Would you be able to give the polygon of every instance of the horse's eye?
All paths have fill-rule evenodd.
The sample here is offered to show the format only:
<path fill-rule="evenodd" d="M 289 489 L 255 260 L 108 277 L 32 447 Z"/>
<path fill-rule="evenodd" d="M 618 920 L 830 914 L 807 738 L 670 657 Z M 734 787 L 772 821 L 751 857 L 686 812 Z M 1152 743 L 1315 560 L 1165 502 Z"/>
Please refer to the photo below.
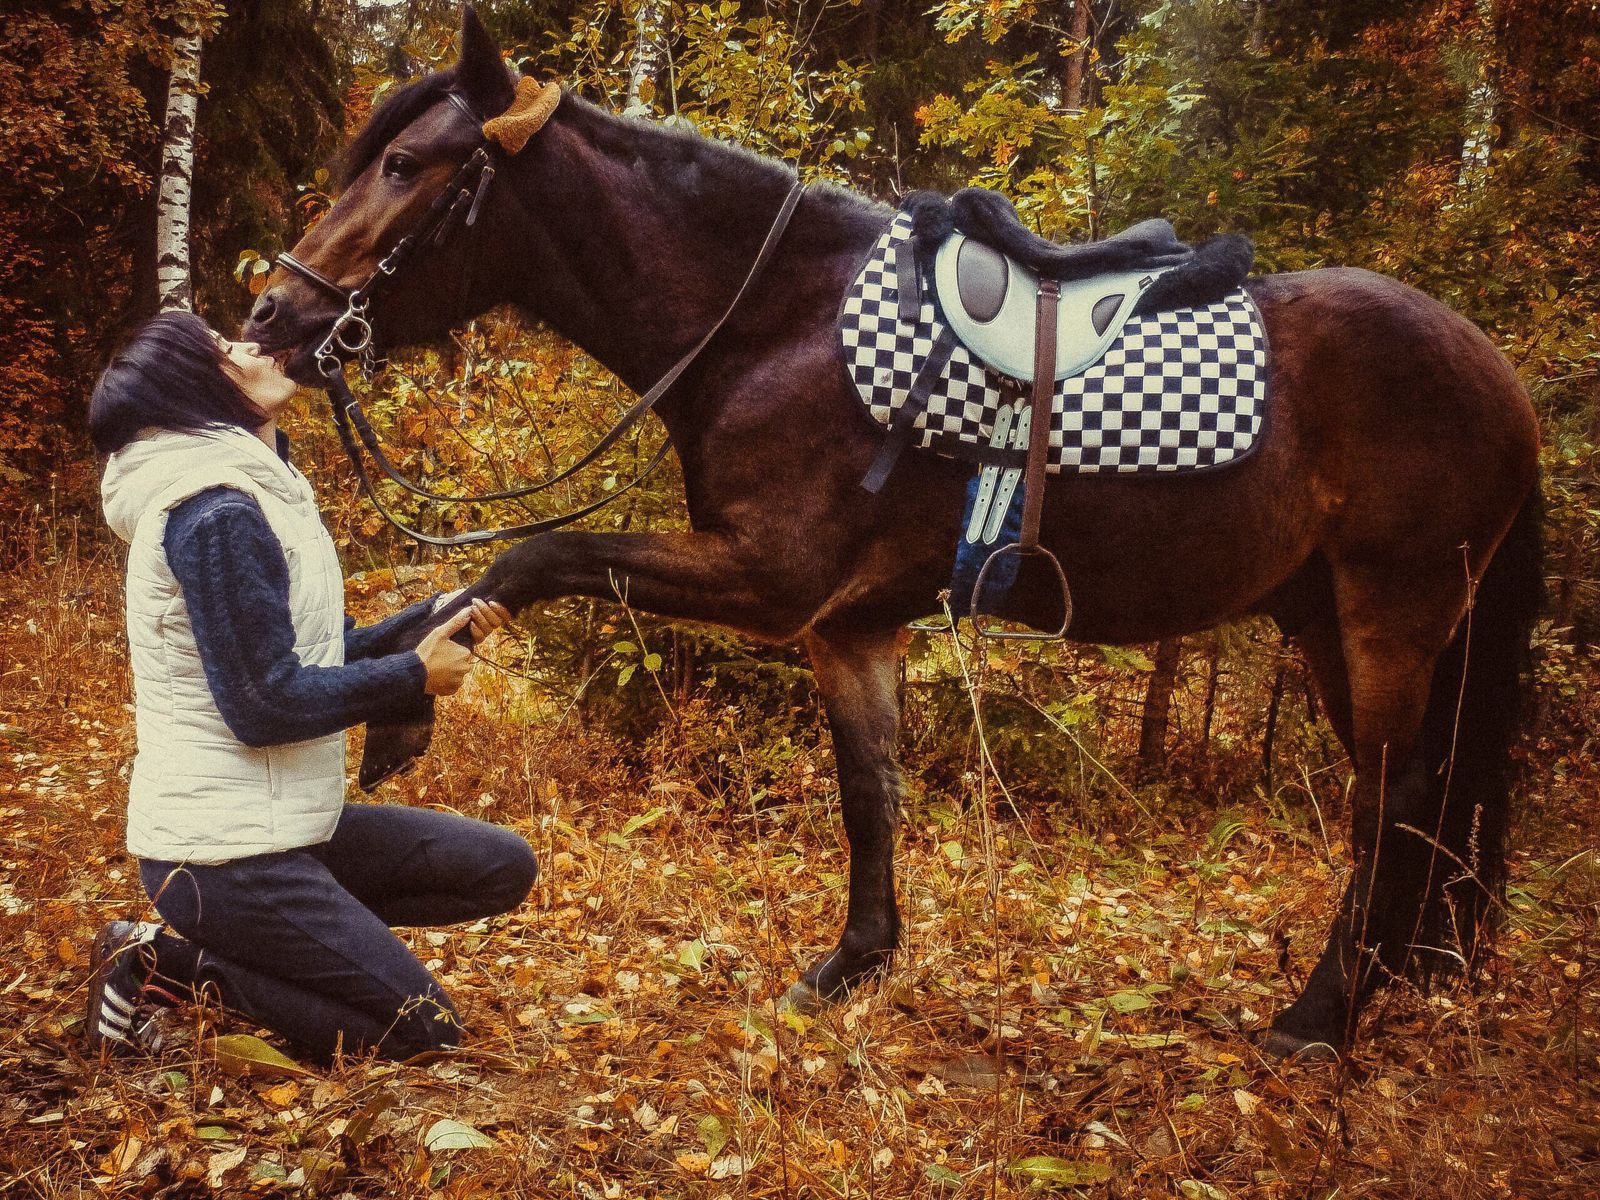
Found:
<path fill-rule="evenodd" d="M 383 163 L 382 172 L 385 177 L 400 179 L 410 179 L 420 170 L 420 163 L 410 155 L 399 151 L 392 151 L 386 155 Z"/>

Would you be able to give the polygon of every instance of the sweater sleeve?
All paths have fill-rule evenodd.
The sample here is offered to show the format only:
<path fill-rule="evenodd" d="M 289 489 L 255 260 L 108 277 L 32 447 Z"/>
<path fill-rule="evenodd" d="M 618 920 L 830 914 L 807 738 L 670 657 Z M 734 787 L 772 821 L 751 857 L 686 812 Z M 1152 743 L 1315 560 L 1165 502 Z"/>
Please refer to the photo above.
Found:
<path fill-rule="evenodd" d="M 187 499 L 170 513 L 164 541 L 168 562 L 182 590 L 207 681 L 225 723 L 239 740 L 252 748 L 292 743 L 332 733 L 363 722 L 414 718 L 425 702 L 426 669 L 412 649 L 339 667 L 307 666 L 295 654 L 287 562 L 278 541 L 255 499 L 232 488 L 214 488 Z"/>
<path fill-rule="evenodd" d="M 421 639 L 439 598 L 437 594 L 399 610 L 374 625 L 363 627 L 357 626 L 353 618 L 347 617 L 345 628 L 345 658 L 348 663 L 414 648 Z"/>

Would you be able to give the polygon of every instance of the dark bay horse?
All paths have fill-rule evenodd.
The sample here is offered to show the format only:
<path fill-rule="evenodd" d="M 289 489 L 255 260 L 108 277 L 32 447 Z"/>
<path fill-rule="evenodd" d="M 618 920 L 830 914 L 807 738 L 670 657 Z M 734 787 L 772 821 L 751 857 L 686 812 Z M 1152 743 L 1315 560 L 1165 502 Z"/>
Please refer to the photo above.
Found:
<path fill-rule="evenodd" d="M 1541 593 L 1536 416 L 1509 363 L 1474 325 L 1410 287 L 1358 269 L 1329 269 L 1254 279 L 1248 286 L 1271 337 L 1270 403 L 1262 446 L 1227 471 L 1163 477 L 1061 476 L 1045 499 L 1043 534 L 1073 582 L 1075 640 L 1144 643 L 1264 612 L 1304 648 L 1333 728 L 1353 760 L 1353 871 L 1325 948 L 1299 997 L 1276 1017 L 1265 1044 L 1277 1054 L 1348 1045 L 1361 1003 L 1382 982 L 1471 964 L 1503 883 L 1510 766 L 1528 638 Z M 557 596 L 613 597 L 619 580 L 632 604 L 667 617 L 717 623 L 761 640 L 806 644 L 834 739 L 851 866 L 846 924 L 837 947 L 805 972 L 795 994 L 832 999 L 886 965 L 899 937 L 892 854 L 900 781 L 895 760 L 897 632 L 931 609 L 950 575 L 969 467 L 911 452 L 876 497 L 859 485 L 884 436 L 865 416 L 840 363 L 834 322 L 842 296 L 892 211 L 842 188 L 809 187 L 764 277 L 658 409 L 682 462 L 690 533 L 549 532 L 512 545 L 470 590 L 520 609 Z M 375 325 L 390 346 L 436 339 L 462 318 L 508 302 L 582 346 L 637 391 L 646 389 L 713 324 L 740 284 L 795 176 L 786 166 L 683 131 L 610 115 L 569 95 L 524 150 L 505 159 L 471 245 L 470 288 L 456 306 L 465 264 L 458 250 L 426 254 L 374 307 Z M 292 253 L 342 287 L 362 282 L 482 139 L 447 93 L 454 89 L 483 115 L 506 110 L 514 90 L 497 49 L 469 9 L 458 64 L 410 85 L 377 110 L 348 152 L 344 195 Z M 326 291 L 279 270 L 258 302 L 246 333 L 314 384 L 313 350 L 341 310 Z M 1048 628 L 1059 599 L 1041 572 L 1013 592 L 1015 615 Z"/>

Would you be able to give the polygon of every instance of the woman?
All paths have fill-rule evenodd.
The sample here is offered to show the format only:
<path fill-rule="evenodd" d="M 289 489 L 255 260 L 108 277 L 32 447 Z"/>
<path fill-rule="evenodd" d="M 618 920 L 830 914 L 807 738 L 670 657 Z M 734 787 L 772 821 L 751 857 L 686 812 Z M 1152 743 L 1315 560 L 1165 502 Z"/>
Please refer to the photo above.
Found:
<path fill-rule="evenodd" d="M 127 842 L 155 908 L 168 927 L 112 921 L 96 937 L 86 1025 L 92 1049 L 127 1049 L 142 1045 L 146 1004 L 171 1004 L 205 991 L 317 1057 L 367 1050 L 395 1059 L 456 1044 L 461 1029 L 448 997 L 389 927 L 466 921 L 506 912 L 523 902 L 537 873 L 527 842 L 505 829 L 450 813 L 396 806 L 345 804 L 344 729 L 366 721 L 411 716 L 461 687 L 473 655 L 451 637 L 466 628 L 475 643 L 508 620 L 505 609 L 475 601 L 426 635 L 423 630 L 447 597 L 421 602 L 366 630 L 345 619 L 340 565 L 306 479 L 290 464 L 275 420 L 297 388 L 255 345 L 225 342 L 193 314 L 172 312 L 151 319 L 115 357 L 97 382 L 90 409 L 90 435 L 108 460 L 101 489 L 108 523 L 128 543 L 127 622 L 135 683 L 138 749 L 130 782 Z"/>

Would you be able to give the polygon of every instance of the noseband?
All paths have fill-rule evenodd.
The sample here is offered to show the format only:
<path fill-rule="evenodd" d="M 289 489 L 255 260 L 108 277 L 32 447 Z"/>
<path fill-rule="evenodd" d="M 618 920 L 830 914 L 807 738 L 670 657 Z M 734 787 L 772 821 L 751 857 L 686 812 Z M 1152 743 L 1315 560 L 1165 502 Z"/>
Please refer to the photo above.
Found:
<path fill-rule="evenodd" d="M 443 247 L 457 228 L 468 230 L 475 225 L 496 174 L 498 155 L 516 153 L 542 122 L 539 112 L 513 117 L 526 96 L 547 115 L 554 103 L 532 99 L 542 92 L 525 77 L 518 86 L 518 100 L 507 115 L 486 122 L 466 97 L 452 90 L 443 94 L 466 119 L 484 131 L 484 138 L 447 185 L 435 197 L 417 228 L 400 239 L 361 285 L 344 287 L 285 251 L 276 262 L 345 305 L 315 353 L 318 372 L 323 377 L 340 441 L 369 500 L 389 524 L 418 543 L 446 547 L 517 538 L 562 527 L 597 511 L 644 482 L 664 458 L 672 443 L 665 442 L 631 481 L 590 504 L 553 517 L 496 529 L 477 529 L 443 537 L 418 531 L 393 514 L 381 501 L 364 464 L 357 438 L 388 478 L 413 495 L 438 503 L 479 503 L 520 498 L 550 489 L 591 465 L 649 413 L 727 321 L 770 260 L 806 187 L 797 180 L 789 191 L 745 279 L 723 313 L 697 343 L 578 460 L 549 479 L 523 487 L 465 497 L 444 495 L 416 486 L 393 466 L 347 381 L 345 363 L 357 358 L 370 367 L 374 349 L 373 323 L 368 314 L 372 297 L 407 266 L 423 246 Z M 471 253 L 464 255 L 459 311 L 465 316 L 472 263 Z M 496 135 L 495 128 L 509 117 L 522 128 Z"/>

